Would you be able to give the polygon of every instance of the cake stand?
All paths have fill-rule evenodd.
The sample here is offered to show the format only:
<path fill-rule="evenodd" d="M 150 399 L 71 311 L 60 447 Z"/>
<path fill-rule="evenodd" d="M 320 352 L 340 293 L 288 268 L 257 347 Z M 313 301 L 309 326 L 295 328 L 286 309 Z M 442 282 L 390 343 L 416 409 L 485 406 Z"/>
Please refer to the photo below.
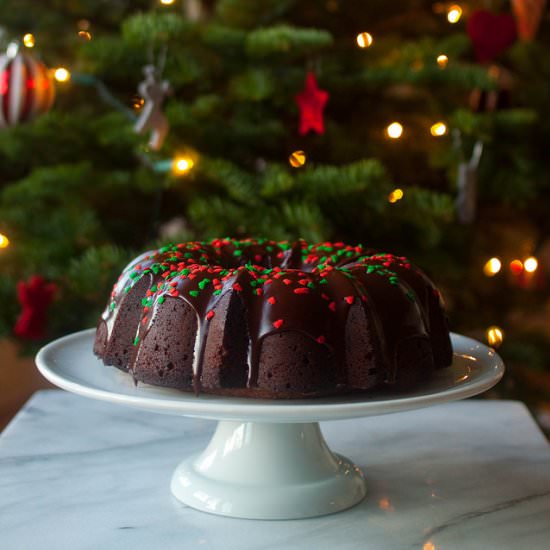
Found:
<path fill-rule="evenodd" d="M 304 400 L 262 400 L 191 394 L 142 384 L 135 386 L 130 376 L 112 367 L 105 367 L 92 353 L 95 329 L 76 333 L 57 340 L 42 348 L 36 358 L 38 369 L 49 381 L 66 390 L 89 397 L 159 413 L 197 417 L 218 420 L 217 428 L 207 448 L 201 454 L 183 459 L 172 476 L 171 487 L 173 495 L 182 502 L 196 509 L 225 516 L 254 519 L 294 519 L 318 516 L 343 510 L 360 502 L 366 494 L 366 483 L 362 471 L 348 459 L 331 451 L 320 432 L 319 421 L 346 419 L 404 411 L 468 397 L 483 392 L 498 382 L 504 371 L 503 363 L 495 351 L 467 337 L 453 334 L 454 361 L 451 367 L 437 372 L 433 379 L 412 391 L 401 393 L 380 392 L 366 395 L 352 395 Z"/>

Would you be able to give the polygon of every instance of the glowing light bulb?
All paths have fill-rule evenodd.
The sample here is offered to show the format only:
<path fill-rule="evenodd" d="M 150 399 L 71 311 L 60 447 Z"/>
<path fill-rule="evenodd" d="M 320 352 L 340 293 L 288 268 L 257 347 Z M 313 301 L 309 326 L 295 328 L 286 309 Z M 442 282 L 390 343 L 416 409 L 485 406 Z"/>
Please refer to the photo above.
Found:
<path fill-rule="evenodd" d="M 432 541 L 427 541 L 423 546 L 423 550 L 435 550 L 436 547 L 435 546 Z"/>
<path fill-rule="evenodd" d="M 439 54 L 436 59 L 438 66 L 442 69 L 444 69 L 447 65 L 449 60 L 448 56 L 444 54 Z"/>
<path fill-rule="evenodd" d="M 9 246 L 10 242 L 7 236 L 4 235 L 0 233 L 0 249 L 2 248 L 6 248 Z"/>
<path fill-rule="evenodd" d="M 403 189 L 397 188 L 391 192 L 388 196 L 388 200 L 390 203 L 394 203 L 402 199 L 404 195 Z"/>
<path fill-rule="evenodd" d="M 402 136 L 403 132 L 403 126 L 398 122 L 393 122 L 387 126 L 386 131 L 387 136 L 392 139 L 398 139 Z"/>
<path fill-rule="evenodd" d="M 523 263 L 518 259 L 514 259 L 510 264 L 510 270 L 511 270 L 513 274 L 518 275 L 523 271 L 524 267 Z"/>
<path fill-rule="evenodd" d="M 305 152 L 301 150 L 296 150 L 298 151 L 294 151 L 289 157 L 288 160 L 290 165 L 294 168 L 298 168 L 302 166 L 306 163 L 307 159 Z"/>
<path fill-rule="evenodd" d="M 85 30 L 81 30 L 78 32 L 78 36 L 82 39 L 86 41 L 88 41 L 92 40 L 92 36 L 90 32 Z"/>
<path fill-rule="evenodd" d="M 191 158 L 187 157 L 177 157 L 173 162 L 173 172 L 178 175 L 182 175 L 189 172 L 194 166 L 194 162 Z"/>
<path fill-rule="evenodd" d="M 449 23 L 453 24 L 457 23 L 460 19 L 463 13 L 462 8 L 458 5 L 454 4 L 449 7 L 447 11 L 447 19 Z"/>
<path fill-rule="evenodd" d="M 536 271 L 538 267 L 538 260 L 534 257 L 530 257 L 525 260 L 523 264 L 525 271 L 532 273 Z"/>
<path fill-rule="evenodd" d="M 442 122 L 437 122 L 431 126 L 430 131 L 431 135 L 435 137 L 439 137 L 445 135 L 447 132 L 447 126 Z"/>
<path fill-rule="evenodd" d="M 65 68 L 62 67 L 55 69 L 54 76 L 55 80 L 59 82 L 66 82 L 71 79 L 69 78 L 71 77 L 70 72 Z"/>
<path fill-rule="evenodd" d="M 132 107 L 136 110 L 140 110 L 143 106 L 145 102 L 144 98 L 140 97 L 142 96 L 134 95 L 136 96 L 133 96 L 131 101 Z"/>
<path fill-rule="evenodd" d="M 29 48 L 33 48 L 35 45 L 35 38 L 33 34 L 29 33 L 28 33 L 23 36 L 23 43 L 25 47 Z"/>
<path fill-rule="evenodd" d="M 484 274 L 489 277 L 493 277 L 495 275 L 501 270 L 502 264 L 499 258 L 493 257 L 486 262 L 483 268 Z"/>
<path fill-rule="evenodd" d="M 491 326 L 486 330 L 486 334 L 487 342 L 493 347 L 499 347 L 503 342 L 504 338 L 504 334 L 501 328 L 497 326 Z"/>
<path fill-rule="evenodd" d="M 173 4 L 175 0 L 160 0 L 160 3 L 163 5 L 171 5 Z"/>
<path fill-rule="evenodd" d="M 373 42 L 373 38 L 371 34 L 367 32 L 363 32 L 359 34 L 358 34 L 356 38 L 357 45 L 361 48 L 367 48 L 371 46 Z"/>

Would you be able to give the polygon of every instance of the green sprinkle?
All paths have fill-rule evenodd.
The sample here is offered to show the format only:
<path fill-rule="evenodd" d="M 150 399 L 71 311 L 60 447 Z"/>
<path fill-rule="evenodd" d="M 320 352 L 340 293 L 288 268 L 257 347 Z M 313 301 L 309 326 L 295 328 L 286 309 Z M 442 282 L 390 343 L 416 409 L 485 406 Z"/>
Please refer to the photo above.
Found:
<path fill-rule="evenodd" d="M 234 256 L 241 256 L 243 252 L 241 251 L 243 250 L 235 250 L 233 253 Z"/>
<path fill-rule="evenodd" d="M 148 302 L 148 299 L 147 298 L 143 298 L 141 303 L 143 307 L 147 306 Z"/>
<path fill-rule="evenodd" d="M 216 290 L 212 293 L 215 295 L 217 295 L 221 294 L 222 290 L 220 289 Z"/>
<path fill-rule="evenodd" d="M 164 296 L 160 296 L 158 299 L 158 303 L 160 304 L 164 303 L 165 299 L 165 297 Z"/>
<path fill-rule="evenodd" d="M 133 342 L 133 345 L 136 346 L 139 342 L 139 336 L 136 336 Z"/>
<path fill-rule="evenodd" d="M 326 278 L 324 278 L 320 280 L 319 283 L 320 284 L 328 284 L 328 282 Z"/>
<path fill-rule="evenodd" d="M 211 283 L 210 279 L 204 278 L 206 279 L 204 279 L 198 283 L 199 288 L 202 290 L 209 284 Z"/>
<path fill-rule="evenodd" d="M 115 309 L 116 305 L 116 302 L 112 301 L 109 307 L 109 308 L 111 311 Z"/>
<path fill-rule="evenodd" d="M 200 291 L 195 290 L 191 290 L 189 293 L 190 295 L 194 297 L 198 297 L 200 293 L 198 292 Z"/>

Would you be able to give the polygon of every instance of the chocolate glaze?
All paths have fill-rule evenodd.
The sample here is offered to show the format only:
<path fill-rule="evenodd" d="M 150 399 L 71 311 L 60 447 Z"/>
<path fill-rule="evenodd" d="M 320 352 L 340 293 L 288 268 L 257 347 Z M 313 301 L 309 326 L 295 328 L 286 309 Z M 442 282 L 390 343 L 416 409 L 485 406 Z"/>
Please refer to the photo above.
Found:
<path fill-rule="evenodd" d="M 437 340 L 431 337 L 430 323 L 445 323 L 439 294 L 429 279 L 402 257 L 378 253 L 360 246 L 352 247 L 339 243 L 322 243 L 311 246 L 302 240 L 292 243 L 267 241 L 218 239 L 207 243 L 189 243 L 169 246 L 142 254 L 126 268 L 115 285 L 108 305 L 100 320 L 95 352 L 103 358 L 123 300 L 134 291 L 136 282 L 146 276 L 149 287 L 143 299 L 143 317 L 137 329 L 130 367 L 139 359 L 141 344 L 155 324 L 155 318 L 168 299 L 184 300 L 196 314 L 197 326 L 193 364 L 193 385 L 196 393 L 200 393 L 202 365 L 210 323 L 219 302 L 228 293 L 236 293 L 243 304 L 249 341 L 247 363 L 248 373 L 246 388 L 253 388 L 257 386 L 262 339 L 269 335 L 281 331 L 296 331 L 306 335 L 334 356 L 338 384 L 346 386 L 346 328 L 350 307 L 360 305 L 371 320 L 379 342 L 383 373 L 382 380 L 391 384 L 396 378 L 397 359 L 396 354 L 399 343 L 409 338 L 432 339 L 438 367 L 451 364 L 451 348 L 446 326 L 437 332 Z"/>

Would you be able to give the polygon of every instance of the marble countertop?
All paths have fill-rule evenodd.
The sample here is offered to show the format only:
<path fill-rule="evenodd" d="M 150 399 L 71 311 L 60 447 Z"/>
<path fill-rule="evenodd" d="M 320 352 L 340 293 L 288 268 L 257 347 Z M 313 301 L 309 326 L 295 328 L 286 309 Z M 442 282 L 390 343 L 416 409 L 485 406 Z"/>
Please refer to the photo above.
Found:
<path fill-rule="evenodd" d="M 0 548 L 8 550 L 153 549 L 327 549 L 414 549 L 429 550 L 466 549 L 548 549 L 550 545 L 550 448 L 522 403 L 507 401 L 467 401 L 436 406 L 421 410 L 355 420 L 322 423 L 322 430 L 332 449 L 353 459 L 365 471 L 368 482 L 368 497 L 354 509 L 315 519 L 271 522 L 231 519 L 202 513 L 182 505 L 171 496 L 169 485 L 171 474 L 182 458 L 204 448 L 214 428 L 215 422 L 151 414 L 91 400 L 54 389 L 37 392 L 0 436 Z"/>

